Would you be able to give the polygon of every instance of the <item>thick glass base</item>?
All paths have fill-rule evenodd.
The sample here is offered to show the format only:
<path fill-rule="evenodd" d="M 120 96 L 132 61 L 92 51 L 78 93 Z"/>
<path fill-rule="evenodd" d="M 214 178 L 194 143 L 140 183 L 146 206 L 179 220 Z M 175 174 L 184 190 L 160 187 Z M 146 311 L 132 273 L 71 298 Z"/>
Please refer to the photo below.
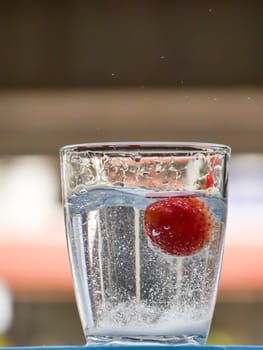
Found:
<path fill-rule="evenodd" d="M 206 339 L 204 336 L 199 335 L 165 336 L 155 336 L 157 337 L 149 336 L 115 336 L 93 336 L 91 335 L 86 337 L 87 341 L 86 345 L 89 346 L 176 346 L 205 345 Z"/>

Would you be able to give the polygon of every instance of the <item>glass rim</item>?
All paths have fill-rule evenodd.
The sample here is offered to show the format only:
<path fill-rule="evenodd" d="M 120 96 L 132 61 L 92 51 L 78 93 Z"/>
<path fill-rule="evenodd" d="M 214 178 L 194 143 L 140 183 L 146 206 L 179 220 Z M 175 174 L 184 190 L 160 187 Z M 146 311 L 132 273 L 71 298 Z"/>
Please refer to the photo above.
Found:
<path fill-rule="evenodd" d="M 119 142 L 95 142 L 87 143 L 71 144 L 63 146 L 59 149 L 59 153 L 62 155 L 65 153 L 78 153 L 90 151 L 107 151 L 107 152 L 111 151 L 115 152 L 119 150 L 120 151 L 130 151 L 130 152 L 138 150 L 156 150 L 160 149 L 164 150 L 188 152 L 188 151 L 197 152 L 201 152 L 230 154 L 231 152 L 231 147 L 227 145 L 218 143 L 202 142 L 173 141 L 123 141 Z"/>

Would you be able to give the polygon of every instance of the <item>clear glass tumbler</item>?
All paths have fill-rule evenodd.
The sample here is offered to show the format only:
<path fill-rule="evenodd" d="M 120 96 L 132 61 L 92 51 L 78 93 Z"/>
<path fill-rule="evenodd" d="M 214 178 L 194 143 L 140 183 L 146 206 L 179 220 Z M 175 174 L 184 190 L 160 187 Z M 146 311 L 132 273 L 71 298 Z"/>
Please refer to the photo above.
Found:
<path fill-rule="evenodd" d="M 81 321 L 88 345 L 164 345 L 205 344 L 213 316 L 223 252 L 227 207 L 228 162 L 230 155 L 230 148 L 224 145 L 199 143 L 184 143 L 145 142 L 141 143 L 97 143 L 66 146 L 61 149 L 61 172 L 68 248 L 77 303 Z"/>

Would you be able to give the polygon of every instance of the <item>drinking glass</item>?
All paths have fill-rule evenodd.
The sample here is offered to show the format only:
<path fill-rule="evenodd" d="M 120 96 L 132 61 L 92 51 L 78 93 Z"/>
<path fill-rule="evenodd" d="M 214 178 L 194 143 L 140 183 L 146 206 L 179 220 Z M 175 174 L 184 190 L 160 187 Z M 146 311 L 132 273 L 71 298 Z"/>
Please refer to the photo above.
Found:
<path fill-rule="evenodd" d="M 223 252 L 227 207 L 228 164 L 230 155 L 230 148 L 224 145 L 204 143 L 157 142 L 123 143 L 96 143 L 64 146 L 60 151 L 61 161 L 61 174 L 68 250 L 77 304 L 84 333 L 88 345 L 170 345 L 205 344 L 213 316 Z"/>

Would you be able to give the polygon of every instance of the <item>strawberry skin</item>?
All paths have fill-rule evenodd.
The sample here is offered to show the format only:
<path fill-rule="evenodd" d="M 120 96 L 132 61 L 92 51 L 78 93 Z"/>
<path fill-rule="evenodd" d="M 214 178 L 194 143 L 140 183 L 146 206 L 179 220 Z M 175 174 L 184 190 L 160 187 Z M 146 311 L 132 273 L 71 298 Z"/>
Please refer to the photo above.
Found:
<path fill-rule="evenodd" d="M 213 186 L 214 184 L 214 179 L 212 171 L 210 171 L 206 177 L 206 182 L 204 187 L 206 188 L 204 189 L 207 189 Z"/>
<path fill-rule="evenodd" d="M 211 239 L 214 223 L 214 217 L 212 212 L 209 208 L 203 201 L 196 197 L 176 197 L 172 198 L 168 198 L 154 202 L 147 207 L 144 214 L 144 229 L 146 234 L 154 246 L 159 248 L 163 252 L 171 255 L 180 256 L 188 256 L 197 253 L 207 245 Z"/>

